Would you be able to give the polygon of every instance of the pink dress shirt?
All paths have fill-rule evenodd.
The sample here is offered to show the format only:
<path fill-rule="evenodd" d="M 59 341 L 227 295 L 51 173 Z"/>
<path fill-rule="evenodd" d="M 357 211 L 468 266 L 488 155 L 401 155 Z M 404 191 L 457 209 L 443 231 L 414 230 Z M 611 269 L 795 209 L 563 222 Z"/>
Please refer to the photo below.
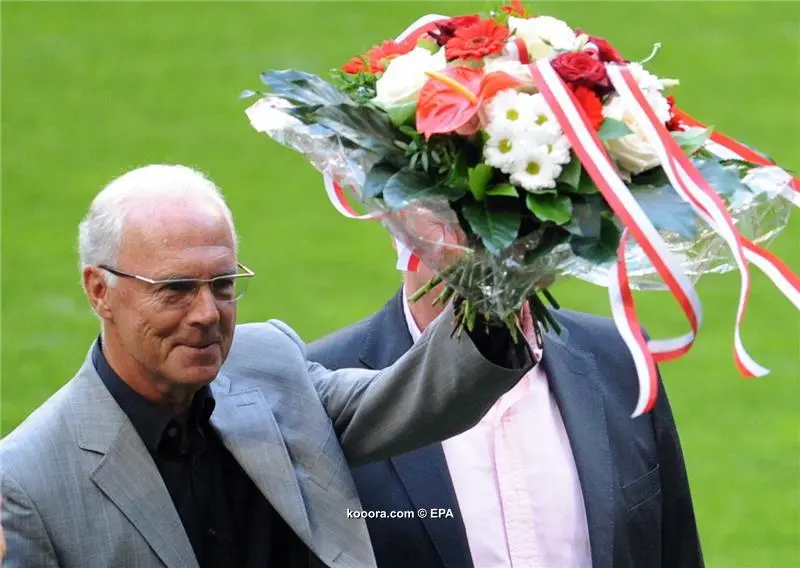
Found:
<path fill-rule="evenodd" d="M 443 448 L 466 531 L 470 552 L 475 568 L 591 568 L 591 556 L 584 502 L 570 443 L 556 402 L 549 388 L 547 377 L 540 365 L 536 365 L 517 385 L 499 399 L 482 420 L 473 428 L 443 442 Z M 409 331 L 415 343 L 421 334 L 404 300 L 404 311 Z M 529 320 L 524 330 L 530 345 L 535 346 Z"/>

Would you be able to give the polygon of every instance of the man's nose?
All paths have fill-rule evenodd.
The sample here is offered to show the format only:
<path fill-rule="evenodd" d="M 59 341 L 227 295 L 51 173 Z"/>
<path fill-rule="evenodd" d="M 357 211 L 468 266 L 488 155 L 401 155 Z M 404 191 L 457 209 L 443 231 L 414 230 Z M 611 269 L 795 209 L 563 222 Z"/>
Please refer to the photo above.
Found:
<path fill-rule="evenodd" d="M 190 323 L 208 326 L 216 324 L 220 319 L 219 305 L 209 285 L 202 284 L 196 292 L 192 303 L 190 307 L 189 316 Z"/>

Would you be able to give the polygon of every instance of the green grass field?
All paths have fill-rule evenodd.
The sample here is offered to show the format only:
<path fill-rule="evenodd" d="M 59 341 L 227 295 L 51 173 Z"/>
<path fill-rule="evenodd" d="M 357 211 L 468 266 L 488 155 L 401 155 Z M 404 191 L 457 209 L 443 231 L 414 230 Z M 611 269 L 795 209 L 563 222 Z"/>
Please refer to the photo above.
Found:
<path fill-rule="evenodd" d="M 377 310 L 400 283 L 389 238 L 380 226 L 341 218 L 326 201 L 319 176 L 302 158 L 252 130 L 236 97 L 243 88 L 259 88 L 259 73 L 270 68 L 298 68 L 320 74 L 400 30 L 418 16 L 430 12 L 457 14 L 485 7 L 483 3 L 426 2 L 168 3 L 2 3 L 2 431 L 6 433 L 75 373 L 98 329 L 80 289 L 75 249 L 76 227 L 91 198 L 107 181 L 131 168 L 148 163 L 183 163 L 206 171 L 225 190 L 242 238 L 241 260 L 259 274 L 240 307 L 240 321 L 280 318 L 288 322 L 308 341 Z M 740 379 L 731 354 L 738 275 L 707 277 L 698 284 L 706 319 L 695 348 L 683 360 L 665 365 L 663 371 L 683 440 L 707 562 L 712 568 L 800 566 L 800 384 L 798 380 L 798 315 L 756 269 L 752 297 L 743 332 L 750 354 L 774 372 L 758 382 Z M 657 40 L 664 46 L 649 67 L 659 75 L 680 78 L 683 84 L 675 92 L 680 106 L 698 118 L 778 159 L 786 168 L 800 169 L 798 126 L 800 4 L 787 2 L 562 2 L 531 4 L 536 12 L 554 15 L 612 40 L 630 60 L 645 58 Z M 644 323 L 655 336 L 677 335 L 686 331 L 678 309 L 662 294 L 639 295 Z M 564 281 L 556 286 L 557 297 L 570 308 L 608 315 L 607 290 L 580 282 Z M 800 270 L 798 215 L 772 247 L 795 271 Z"/>

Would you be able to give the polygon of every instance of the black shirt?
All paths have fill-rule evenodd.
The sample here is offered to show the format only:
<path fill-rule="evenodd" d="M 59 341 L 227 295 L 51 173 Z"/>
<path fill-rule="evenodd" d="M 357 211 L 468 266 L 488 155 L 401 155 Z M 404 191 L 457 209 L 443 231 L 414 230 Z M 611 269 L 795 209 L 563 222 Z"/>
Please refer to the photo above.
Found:
<path fill-rule="evenodd" d="M 264 568 L 308 565 L 310 552 L 300 539 L 274 510 L 223 444 L 209 422 L 215 406 L 210 387 L 204 386 L 194 397 L 186 425 L 186 437 L 181 426 L 168 411 L 141 396 L 119 377 L 106 361 L 99 340 L 92 355 L 95 368 L 112 396 L 129 418 L 146 446 L 155 463 L 174 504 L 201 568 Z"/>

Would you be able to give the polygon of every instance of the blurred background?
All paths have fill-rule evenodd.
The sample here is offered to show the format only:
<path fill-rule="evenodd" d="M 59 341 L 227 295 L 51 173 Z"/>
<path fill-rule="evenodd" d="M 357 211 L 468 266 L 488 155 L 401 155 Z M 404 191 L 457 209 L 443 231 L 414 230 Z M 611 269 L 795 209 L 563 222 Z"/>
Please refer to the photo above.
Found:
<path fill-rule="evenodd" d="M 251 129 L 238 96 L 243 89 L 260 89 L 259 74 L 268 69 L 296 68 L 322 75 L 379 42 L 395 35 L 423 13 L 457 15 L 491 7 L 485 2 L 74 2 L 2 2 L 2 433 L 8 432 L 74 374 L 99 328 L 81 292 L 75 247 L 77 225 L 94 195 L 112 178 L 146 163 L 182 163 L 204 171 L 222 187 L 234 212 L 242 241 L 241 260 L 258 273 L 239 309 L 239 321 L 283 319 L 309 341 L 378 310 L 401 283 L 390 239 L 380 225 L 341 218 L 327 202 L 319 175 L 299 156 Z M 681 361 L 666 364 L 662 369 L 683 441 L 705 554 L 710 567 L 790 567 L 800 565 L 800 396 L 799 372 L 800 318 L 755 268 L 750 307 L 743 329 L 744 342 L 755 359 L 773 371 L 764 380 L 746 381 L 739 376 L 732 358 L 733 325 L 739 281 L 737 274 L 704 277 L 698 285 L 706 318 L 694 349 Z M 663 47 L 647 68 L 660 76 L 680 78 L 682 85 L 673 91 L 681 108 L 723 132 L 767 153 L 788 169 L 799 169 L 800 5 L 796 2 L 750 2 L 526 2 L 533 13 L 552 15 L 612 41 L 629 60 L 643 59 L 659 41 Z M 686 332 L 681 313 L 662 292 L 638 295 L 644 325 L 658 337 Z M 609 315 L 607 290 L 577 281 L 561 281 L 555 294 L 568 308 Z M 795 271 L 800 270 L 800 222 L 797 215 L 772 247 Z"/>

